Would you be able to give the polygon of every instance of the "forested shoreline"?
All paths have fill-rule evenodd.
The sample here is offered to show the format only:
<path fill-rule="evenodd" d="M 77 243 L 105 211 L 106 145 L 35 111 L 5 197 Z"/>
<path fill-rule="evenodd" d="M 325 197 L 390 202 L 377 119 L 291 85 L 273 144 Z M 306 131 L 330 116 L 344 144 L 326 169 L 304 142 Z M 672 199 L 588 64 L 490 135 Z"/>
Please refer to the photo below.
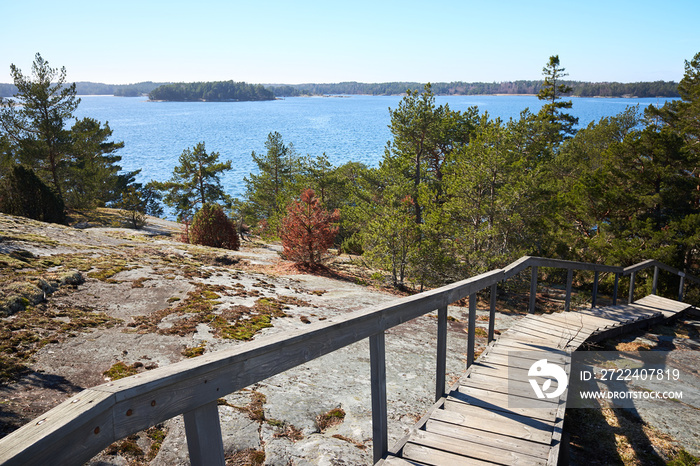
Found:
<path fill-rule="evenodd" d="M 407 82 L 373 83 L 343 82 L 339 83 L 316 84 L 312 83 L 300 84 L 268 84 L 258 85 L 273 93 L 275 97 L 282 97 L 343 94 L 348 95 L 404 95 L 408 89 L 421 91 L 426 83 Z M 625 83 L 613 82 L 589 82 L 565 81 L 572 89 L 571 97 L 678 97 L 677 82 L 665 81 Z M 434 94 L 439 95 L 536 95 L 540 90 L 544 82 L 540 80 L 521 80 L 489 83 L 471 82 L 431 83 Z M 131 97 L 147 95 L 157 88 L 164 85 L 182 86 L 201 83 L 166 83 L 144 82 L 132 84 L 119 85 L 85 82 L 76 82 L 76 94 L 81 95 L 109 95 Z M 0 84 L 0 97 L 10 97 L 18 91 L 13 84 Z"/>

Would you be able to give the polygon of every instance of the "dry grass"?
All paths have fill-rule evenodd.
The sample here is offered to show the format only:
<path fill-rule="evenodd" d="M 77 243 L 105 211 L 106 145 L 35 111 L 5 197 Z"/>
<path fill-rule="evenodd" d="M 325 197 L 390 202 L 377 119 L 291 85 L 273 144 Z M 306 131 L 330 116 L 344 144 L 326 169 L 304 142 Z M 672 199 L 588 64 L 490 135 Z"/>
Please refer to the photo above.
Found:
<path fill-rule="evenodd" d="M 340 408 L 335 408 L 316 417 L 316 422 L 317 426 L 320 432 L 323 432 L 331 427 L 342 423 L 346 415 L 345 411 Z"/>

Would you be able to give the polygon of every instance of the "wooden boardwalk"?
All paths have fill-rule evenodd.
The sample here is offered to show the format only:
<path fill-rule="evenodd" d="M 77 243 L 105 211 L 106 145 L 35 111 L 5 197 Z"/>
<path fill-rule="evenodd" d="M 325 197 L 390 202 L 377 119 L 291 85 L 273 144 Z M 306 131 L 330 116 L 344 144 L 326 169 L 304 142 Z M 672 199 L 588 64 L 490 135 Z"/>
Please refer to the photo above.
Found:
<path fill-rule="evenodd" d="M 528 382 L 528 369 L 537 361 L 544 358 L 567 368 L 567 375 L 570 367 L 570 352 L 577 350 L 584 341 L 603 339 L 670 318 L 692 306 L 654 295 L 650 295 L 632 304 L 586 309 L 581 311 L 527 316 L 493 342 L 446 396 L 442 397 L 419 422 L 414 429 L 391 450 L 389 456 L 378 463 L 388 466 L 416 464 L 421 465 L 552 465 L 557 463 L 566 404 L 566 390 L 557 398 L 539 400 Z M 514 398 L 523 403 L 511 403 Z"/>

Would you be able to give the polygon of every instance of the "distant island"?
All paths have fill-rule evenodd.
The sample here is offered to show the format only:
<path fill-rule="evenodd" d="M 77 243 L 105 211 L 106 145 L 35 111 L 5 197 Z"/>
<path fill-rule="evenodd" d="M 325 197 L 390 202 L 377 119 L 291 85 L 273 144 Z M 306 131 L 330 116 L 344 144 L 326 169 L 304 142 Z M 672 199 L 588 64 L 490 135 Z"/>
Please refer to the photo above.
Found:
<path fill-rule="evenodd" d="M 156 101 L 182 101 L 223 102 L 246 101 L 257 101 L 274 100 L 275 96 L 272 91 L 259 84 L 248 84 L 244 82 L 224 81 L 216 81 L 214 82 L 180 83 L 162 85 L 149 92 L 149 99 Z"/>
<path fill-rule="evenodd" d="M 132 84 L 116 85 L 87 82 L 76 82 L 77 95 L 111 95 L 129 97 L 149 95 L 152 100 L 215 101 L 271 100 L 275 98 L 285 97 L 321 95 L 403 95 L 408 89 L 421 91 L 425 83 L 409 82 L 365 83 L 360 82 L 288 84 L 250 84 L 226 81 L 222 82 L 187 83 L 166 83 L 144 82 Z M 564 84 L 572 87 L 571 97 L 678 97 L 677 82 L 669 81 L 639 82 L 633 83 L 563 81 Z M 432 90 L 437 95 L 536 95 L 542 87 L 543 80 L 520 80 L 488 83 L 479 82 L 475 83 L 460 82 L 442 83 L 432 83 Z M 11 84 L 0 84 L 0 97 L 12 97 L 17 91 L 16 87 Z"/>

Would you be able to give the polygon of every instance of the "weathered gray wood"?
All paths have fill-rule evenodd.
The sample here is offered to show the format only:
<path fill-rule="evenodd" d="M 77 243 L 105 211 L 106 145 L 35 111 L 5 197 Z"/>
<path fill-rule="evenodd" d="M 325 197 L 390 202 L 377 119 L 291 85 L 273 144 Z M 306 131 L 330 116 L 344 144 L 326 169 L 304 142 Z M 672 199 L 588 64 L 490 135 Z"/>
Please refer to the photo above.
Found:
<path fill-rule="evenodd" d="M 685 274 L 680 274 L 680 281 L 678 295 L 678 301 L 683 301 L 684 295 Z"/>
<path fill-rule="evenodd" d="M 629 289 L 628 304 L 630 304 L 634 302 L 634 294 L 635 280 L 635 276 L 636 272 L 632 272 L 630 275 L 630 282 Z"/>
<path fill-rule="evenodd" d="M 450 423 L 474 430 L 497 433 L 511 437 L 549 445 L 554 425 L 545 421 L 534 419 L 511 412 L 494 412 L 484 408 L 455 402 L 456 403 L 447 403 L 446 409 L 435 410 L 431 419 Z"/>
<path fill-rule="evenodd" d="M 437 330 L 437 340 L 436 383 L 436 390 L 435 397 L 436 401 L 443 397 L 445 392 L 447 345 L 447 307 L 438 309 Z"/>
<path fill-rule="evenodd" d="M 515 275 L 524 270 L 528 267 L 533 258 L 529 256 L 524 256 L 510 264 L 503 269 L 503 281 Z"/>
<path fill-rule="evenodd" d="M 658 265 L 654 265 L 654 269 L 652 287 L 652 294 L 656 294 L 657 293 L 657 289 L 659 272 L 659 267 Z"/>
<path fill-rule="evenodd" d="M 598 291 L 599 275 L 599 271 L 596 270 L 594 273 L 594 280 L 592 296 L 592 302 L 591 307 L 596 307 L 597 297 Z"/>
<path fill-rule="evenodd" d="M 370 337 L 371 392 L 372 404 L 373 457 L 375 463 L 381 459 L 388 451 L 388 429 L 386 385 L 385 344 L 385 336 L 383 331 Z"/>
<path fill-rule="evenodd" d="M 112 410 L 114 403 L 113 395 L 88 389 L 82 391 L 38 418 L 6 436 L 0 442 L 0 464 L 9 466 L 30 465 L 42 466 L 53 464 L 83 464 L 114 441 Z"/>
<path fill-rule="evenodd" d="M 379 462 L 374 466 L 416 466 L 416 465 L 420 466 L 422 464 L 416 462 L 408 461 L 402 458 L 395 456 L 389 456 Z"/>
<path fill-rule="evenodd" d="M 519 453 L 541 458 L 546 458 L 549 450 L 549 445 L 513 437 L 493 432 L 471 428 L 464 426 L 432 419 L 426 423 L 426 431 L 452 437 L 471 442 L 485 445 Z"/>
<path fill-rule="evenodd" d="M 511 446 L 504 442 L 500 446 L 495 446 L 472 441 L 468 441 L 439 433 L 424 431 L 417 431 L 415 436 L 411 440 L 412 443 L 426 447 L 446 451 L 469 458 L 474 458 L 493 462 L 499 464 L 515 464 L 542 465 L 546 464 L 546 458 L 538 457 L 530 455 L 522 449 L 515 451 L 509 448 Z"/>
<path fill-rule="evenodd" d="M 475 338 L 476 316 L 476 293 L 474 293 L 469 296 L 469 306 L 468 329 L 468 339 L 467 362 L 467 368 L 472 365 L 474 361 L 475 349 Z"/>
<path fill-rule="evenodd" d="M 623 269 L 623 275 L 629 275 L 636 272 L 647 268 L 653 266 L 656 261 L 649 259 L 630 266 Z"/>
<path fill-rule="evenodd" d="M 538 279 L 537 272 L 538 271 L 537 266 L 533 265 L 531 268 L 530 297 L 529 295 L 529 313 L 535 313 L 536 302 L 537 280 Z"/>
<path fill-rule="evenodd" d="M 423 464 L 438 466 L 463 466 L 467 464 L 471 466 L 492 466 L 493 462 L 479 460 L 475 458 L 469 458 L 440 450 L 430 448 L 420 445 L 409 443 L 404 448 L 404 457 L 410 460 L 417 461 Z"/>
<path fill-rule="evenodd" d="M 616 273 L 623 272 L 623 268 L 616 266 L 612 266 L 601 264 L 580 262 L 546 258 L 538 257 L 529 257 L 528 264 L 541 267 L 560 268 L 582 270 Z M 504 270 L 508 270 L 507 266 Z"/>
<path fill-rule="evenodd" d="M 506 412 L 518 414 L 535 419 L 553 422 L 556 416 L 556 407 L 550 408 L 544 407 L 545 403 L 539 403 L 535 400 L 531 400 L 534 407 L 510 407 L 508 401 L 508 395 L 494 393 L 487 396 L 475 397 L 451 393 L 446 402 L 445 407 L 453 407 L 453 403 L 460 403 L 472 406 L 477 406 L 501 413 Z"/>
<path fill-rule="evenodd" d="M 191 466 L 224 466 L 225 462 L 222 437 L 219 418 L 217 402 L 215 401 L 183 414 L 188 448 L 190 459 Z"/>
<path fill-rule="evenodd" d="M 497 283 L 495 283 L 491 285 L 490 296 L 489 322 L 488 329 L 488 343 L 490 343 L 494 340 L 495 324 L 495 315 L 497 299 Z"/>
<path fill-rule="evenodd" d="M 570 311 L 571 297 L 572 290 L 573 274 L 573 269 L 569 268 L 567 272 L 566 292 L 565 299 L 565 311 Z"/>

